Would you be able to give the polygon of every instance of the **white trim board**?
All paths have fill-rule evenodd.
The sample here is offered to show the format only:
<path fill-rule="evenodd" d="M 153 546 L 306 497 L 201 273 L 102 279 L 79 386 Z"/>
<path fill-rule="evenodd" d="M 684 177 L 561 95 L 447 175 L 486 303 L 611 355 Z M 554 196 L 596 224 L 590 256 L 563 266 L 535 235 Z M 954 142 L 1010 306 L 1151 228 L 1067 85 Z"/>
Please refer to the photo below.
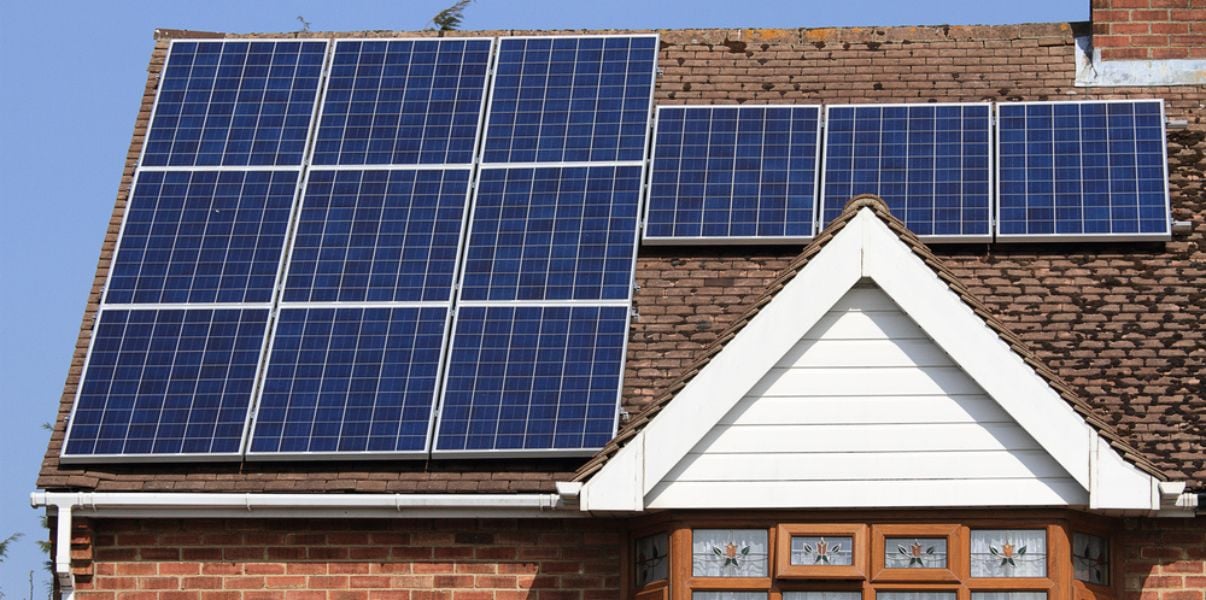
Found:
<path fill-rule="evenodd" d="M 879 507 L 906 506 L 1083 506 L 1086 495 L 1091 509 L 1147 512 L 1160 509 L 1155 479 L 1124 460 L 1029 366 L 870 209 L 864 208 L 704 367 L 653 420 L 584 484 L 581 495 L 582 510 L 621 512 L 711 506 L 755 506 L 763 508 L 814 508 L 858 505 L 857 494 L 874 494 L 866 500 Z M 807 486 L 779 486 L 756 491 L 752 485 L 738 498 L 721 498 L 703 494 L 661 495 L 652 507 L 650 496 L 684 459 L 856 284 L 865 279 L 879 287 L 964 373 L 1064 471 L 1067 484 L 1035 495 L 1007 486 L 972 491 L 956 481 L 945 485 L 908 484 L 910 492 L 897 499 L 868 487 L 839 494 L 818 493 Z"/>

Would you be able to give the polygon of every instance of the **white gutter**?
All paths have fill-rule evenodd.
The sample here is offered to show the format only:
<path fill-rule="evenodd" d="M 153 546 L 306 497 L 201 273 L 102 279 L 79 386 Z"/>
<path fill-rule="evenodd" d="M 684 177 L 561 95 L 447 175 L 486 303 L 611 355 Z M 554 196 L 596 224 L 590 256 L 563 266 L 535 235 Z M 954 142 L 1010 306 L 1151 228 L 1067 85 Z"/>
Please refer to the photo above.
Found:
<path fill-rule="evenodd" d="M 47 507 L 48 513 L 56 516 L 54 570 L 64 600 L 73 600 L 75 587 L 71 567 L 71 525 L 73 516 L 116 518 L 442 518 L 563 518 L 588 516 L 578 510 L 572 491 L 562 489 L 560 494 L 331 494 L 197 493 L 114 493 L 80 492 L 74 493 L 36 492 L 31 494 L 31 505 L 36 508 Z"/>

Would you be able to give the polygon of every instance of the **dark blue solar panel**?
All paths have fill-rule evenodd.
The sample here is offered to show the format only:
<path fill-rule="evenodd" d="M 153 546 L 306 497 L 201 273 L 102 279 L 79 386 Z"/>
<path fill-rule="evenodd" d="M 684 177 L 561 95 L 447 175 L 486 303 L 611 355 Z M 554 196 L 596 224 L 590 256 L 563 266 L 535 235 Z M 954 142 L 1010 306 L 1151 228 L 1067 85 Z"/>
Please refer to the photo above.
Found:
<path fill-rule="evenodd" d="M 222 165 L 229 166 L 300 165 L 316 102 L 326 49 L 326 41 L 177 41 L 172 44 L 162 78 L 142 161 L 143 166 L 185 166 Z"/>
<path fill-rule="evenodd" d="M 393 452 L 425 451 L 445 333 L 447 307 L 413 308 L 284 308 L 279 315 L 250 449 L 251 453 Z"/>
<path fill-rule="evenodd" d="M 321 165 L 344 164 L 358 165 L 395 164 L 472 163 L 483 102 L 492 41 L 487 39 L 432 39 L 424 40 L 361 41 L 345 40 L 337 42 L 323 106 L 313 162 Z"/>
<path fill-rule="evenodd" d="M 645 238 L 757 238 L 812 237 L 820 109 L 816 106 L 782 107 L 662 107 L 658 112 Z"/>
<path fill-rule="evenodd" d="M 142 172 L 134 186 L 105 299 L 107 303 L 271 302 L 296 189 L 298 173 L 293 171 L 251 172 L 234 171 Z"/>
<path fill-rule="evenodd" d="M 229 454 L 239 452 L 264 339 L 269 310 L 191 310 L 102 310 L 67 437 L 64 457 L 111 455 Z"/>
<path fill-rule="evenodd" d="M 637 161 L 644 158 L 657 48 L 657 36 L 617 36 L 613 37 L 574 37 L 510 38 L 501 40 L 487 124 L 483 162 L 504 163 L 527 162 Z"/>
<path fill-rule="evenodd" d="M 1125 236 L 1159 238 L 1169 235 L 1170 218 L 1167 188 L 1163 103 L 1159 100 L 1128 102 L 1024 103 L 999 105 L 999 193 L 998 234 L 1003 237 L 1050 236 Z"/>
<path fill-rule="evenodd" d="M 614 434 L 622 370 L 628 306 L 461 306 L 458 311 L 436 446 L 437 451 L 529 450 L 587 450 L 601 448 Z"/>
<path fill-rule="evenodd" d="M 284 300 L 290 302 L 356 301 L 450 301 L 469 188 L 470 170 L 313 171 L 309 175 L 285 286 Z"/>
<path fill-rule="evenodd" d="M 990 216 L 991 182 L 990 105 L 980 104 L 829 106 L 827 114 L 822 203 L 822 223 L 833 221 L 852 197 L 866 193 L 880 195 L 887 203 L 892 213 L 918 235 L 942 237 L 986 237 L 991 235 Z"/>
<path fill-rule="evenodd" d="M 636 240 L 641 167 L 602 167 L 482 169 L 471 222 L 461 293 L 462 300 L 579 300 L 624 299 L 629 298 Z"/>

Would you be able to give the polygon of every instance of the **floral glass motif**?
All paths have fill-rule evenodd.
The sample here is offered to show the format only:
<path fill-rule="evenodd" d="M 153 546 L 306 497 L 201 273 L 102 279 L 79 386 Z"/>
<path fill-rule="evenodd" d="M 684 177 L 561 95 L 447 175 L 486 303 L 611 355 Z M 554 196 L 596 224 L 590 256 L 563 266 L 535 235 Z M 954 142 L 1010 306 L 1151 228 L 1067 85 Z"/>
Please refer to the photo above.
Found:
<path fill-rule="evenodd" d="M 791 540 L 791 564 L 809 566 L 848 566 L 853 564 L 853 538 L 849 536 L 793 536 Z"/>
<path fill-rule="evenodd" d="M 768 575 L 768 535 L 767 530 L 693 529 L 692 546 L 693 561 L 692 570 L 694 576 L 705 577 L 764 577 Z"/>
<path fill-rule="evenodd" d="M 885 559 L 885 568 L 901 569 L 908 568 L 922 569 L 947 567 L 947 538 L 929 538 L 887 537 L 885 541 L 884 555 Z"/>
<path fill-rule="evenodd" d="M 1072 543 L 1072 552 L 1075 577 L 1079 580 L 1102 585 L 1109 585 L 1109 568 L 1108 541 L 1104 538 L 1092 535 L 1074 532 Z"/>
<path fill-rule="evenodd" d="M 971 592 L 971 600 L 1047 600 L 1047 593 L 1042 591 L 1002 591 L 1000 592 Z"/>
<path fill-rule="evenodd" d="M 768 596 L 767 592 L 759 591 L 692 591 L 692 600 L 767 600 Z"/>
<path fill-rule="evenodd" d="M 956 596 L 956 592 L 952 591 L 881 591 L 876 593 L 876 600 L 955 600 Z"/>
<path fill-rule="evenodd" d="M 971 577 L 1046 577 L 1046 563 L 1047 555 L 1045 530 L 973 530 L 971 534 Z"/>
<path fill-rule="evenodd" d="M 782 594 L 782 600 L 862 600 L 862 593 L 858 591 L 824 591 L 810 590 L 808 591 L 784 591 Z"/>
<path fill-rule="evenodd" d="M 663 533 L 637 539 L 635 545 L 635 563 L 634 568 L 637 587 L 641 587 L 652 581 L 668 579 L 668 557 L 669 539 L 668 534 Z"/>

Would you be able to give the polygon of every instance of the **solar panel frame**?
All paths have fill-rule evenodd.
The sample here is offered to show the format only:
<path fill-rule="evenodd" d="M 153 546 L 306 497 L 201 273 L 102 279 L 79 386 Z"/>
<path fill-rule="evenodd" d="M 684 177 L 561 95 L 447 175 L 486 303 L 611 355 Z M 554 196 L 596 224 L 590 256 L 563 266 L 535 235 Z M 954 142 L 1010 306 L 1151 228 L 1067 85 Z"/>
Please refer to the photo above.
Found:
<path fill-rule="evenodd" d="M 243 459 L 247 443 L 247 426 L 254 409 L 254 401 L 264 373 L 265 363 L 264 358 L 272 330 L 273 311 L 269 305 L 244 305 L 218 304 L 192 305 L 139 305 L 99 306 L 95 319 L 96 324 L 88 344 L 64 434 L 64 440 L 59 452 L 59 460 L 65 464 L 130 463 L 203 462 L 235 462 Z M 233 311 L 263 310 L 267 314 L 257 362 L 255 369 L 239 446 L 237 452 L 215 453 L 144 453 L 137 454 L 115 453 L 93 454 L 68 454 L 81 397 L 84 391 L 84 384 L 96 349 L 97 329 L 108 311 L 137 312 L 157 312 L 165 310 L 177 310 L 183 312 L 190 310 Z"/>
<path fill-rule="evenodd" d="M 374 167 L 442 168 L 451 165 L 472 166 L 478 162 L 483 148 L 489 99 L 493 92 L 493 78 L 500 38 L 478 36 L 449 38 L 413 37 L 390 38 L 386 37 L 335 39 L 330 45 L 327 58 L 328 68 L 325 72 L 313 121 L 312 142 L 306 161 L 312 168 L 325 169 L 363 169 Z M 436 40 L 448 39 L 489 42 L 487 67 L 483 83 L 484 87 L 478 111 L 477 127 L 470 161 L 466 163 L 401 163 L 320 164 L 312 161 L 316 148 L 330 88 L 330 65 L 334 60 L 340 42 L 385 42 L 408 41 L 431 41 Z"/>
<path fill-rule="evenodd" d="M 1148 98 L 1143 100 L 1125 99 L 1110 99 L 1071 101 L 1026 101 L 1002 103 L 994 103 L 994 123 L 996 164 L 994 170 L 995 181 L 994 194 L 994 224 L 993 231 L 998 242 L 1036 243 L 1068 241 L 1088 242 L 1149 241 L 1169 241 L 1172 236 L 1172 212 L 1169 179 L 1166 105 L 1164 98 Z M 1161 147 L 1162 153 L 1161 157 L 1164 206 L 1166 210 L 1165 228 L 1162 232 L 1105 234 L 1097 233 L 1038 233 L 1010 234 L 1001 232 L 1001 171 L 1003 167 L 1001 159 L 1001 108 L 1007 106 L 1060 105 L 1075 104 L 1079 105 L 1094 104 L 1135 104 L 1145 102 L 1157 102 L 1160 109 L 1159 120 L 1162 139 Z M 1055 154 L 1053 150 L 1052 155 L 1054 161 Z"/>
<path fill-rule="evenodd" d="M 146 165 L 147 150 L 151 140 L 151 131 L 159 111 L 161 97 L 164 90 L 162 79 L 158 82 L 147 123 L 146 134 L 139 152 L 135 170 L 183 170 L 240 169 L 270 170 L 275 168 L 284 169 L 297 169 L 309 163 L 317 116 L 326 87 L 327 69 L 330 62 L 333 44 L 324 39 L 274 38 L 260 38 L 256 39 L 173 39 L 169 41 L 167 53 L 164 64 L 165 71 L 176 44 L 191 43 L 266 42 L 304 42 L 321 43 L 323 47 L 323 59 L 318 78 L 318 82 L 308 124 L 307 134 L 302 146 L 302 155 L 298 163 L 285 165 L 220 165 Z"/>
<path fill-rule="evenodd" d="M 831 111 L 835 108 L 881 108 L 946 107 L 956 106 L 961 107 L 983 106 L 987 108 L 987 166 L 986 199 L 987 203 L 986 230 L 985 234 L 943 235 L 918 234 L 918 237 L 928 243 L 975 243 L 992 242 L 995 229 L 995 219 L 996 189 L 996 146 L 994 140 L 996 129 L 992 102 L 930 102 L 926 103 L 902 103 L 826 104 L 823 126 L 824 131 L 821 162 L 818 166 L 820 173 L 820 183 L 818 189 L 818 205 L 815 215 L 817 222 L 816 233 L 822 232 L 827 224 L 825 213 L 827 209 L 826 202 L 826 195 L 831 125 Z M 903 223 L 906 215 L 896 215 Z M 851 199 L 846 197 L 843 203 Z M 837 207 L 839 213 L 842 207 Z"/>
<path fill-rule="evenodd" d="M 820 195 L 821 191 L 822 158 L 824 106 L 820 104 L 807 104 L 723 105 L 656 105 L 646 170 L 641 221 L 641 242 L 650 245 L 737 245 L 806 243 L 814 238 L 819 230 Z M 652 178 L 653 164 L 657 156 L 657 140 L 662 120 L 661 115 L 662 109 L 697 110 L 711 110 L 718 108 L 746 108 L 779 109 L 814 108 L 817 112 L 817 125 L 815 138 L 811 228 L 810 236 L 655 236 L 648 234 L 649 215 L 652 204 Z"/>
<path fill-rule="evenodd" d="M 655 92 L 659 70 L 658 64 L 660 41 L 660 34 L 655 32 L 644 34 L 594 34 L 563 36 L 522 35 L 510 36 L 499 36 L 494 46 L 493 58 L 490 73 L 489 93 L 480 125 L 481 129 L 478 148 L 475 154 L 480 165 L 497 166 L 522 164 L 526 165 L 559 166 L 582 164 L 647 164 L 651 123 L 654 107 Z M 654 39 L 648 105 L 646 111 L 644 141 L 641 158 L 628 160 L 544 161 L 489 161 L 486 157 L 489 140 L 490 117 L 493 112 L 497 88 L 498 68 L 503 44 L 509 40 L 532 40 L 547 39 L 552 40 L 569 38 L 582 39 L 634 38 L 637 37 L 649 37 Z M 564 158 L 564 148 L 562 154 Z"/>

